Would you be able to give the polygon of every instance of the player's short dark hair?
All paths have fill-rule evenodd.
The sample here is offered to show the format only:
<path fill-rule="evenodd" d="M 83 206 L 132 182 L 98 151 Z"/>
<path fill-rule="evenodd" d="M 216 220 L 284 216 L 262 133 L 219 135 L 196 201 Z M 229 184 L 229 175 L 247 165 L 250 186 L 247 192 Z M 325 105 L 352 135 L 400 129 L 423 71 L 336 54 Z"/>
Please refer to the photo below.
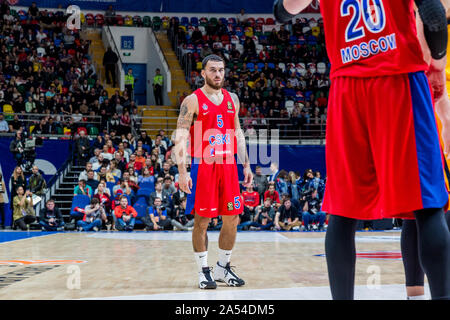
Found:
<path fill-rule="evenodd" d="M 224 59 L 219 56 L 214 54 L 211 54 L 207 56 L 202 60 L 202 69 L 205 69 L 208 62 L 210 61 L 214 61 L 223 62 L 225 65 Z"/>

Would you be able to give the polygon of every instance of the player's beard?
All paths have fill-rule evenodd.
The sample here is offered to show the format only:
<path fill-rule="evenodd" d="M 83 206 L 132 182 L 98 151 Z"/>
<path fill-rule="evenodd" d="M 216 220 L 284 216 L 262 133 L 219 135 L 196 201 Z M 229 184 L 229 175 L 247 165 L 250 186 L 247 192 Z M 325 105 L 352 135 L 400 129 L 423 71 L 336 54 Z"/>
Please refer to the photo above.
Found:
<path fill-rule="evenodd" d="M 214 81 L 211 79 L 207 77 L 205 77 L 206 81 L 206 84 L 212 88 L 216 90 L 218 90 L 222 88 L 224 83 L 224 80 L 226 79 L 223 78 L 219 85 L 216 85 Z"/>

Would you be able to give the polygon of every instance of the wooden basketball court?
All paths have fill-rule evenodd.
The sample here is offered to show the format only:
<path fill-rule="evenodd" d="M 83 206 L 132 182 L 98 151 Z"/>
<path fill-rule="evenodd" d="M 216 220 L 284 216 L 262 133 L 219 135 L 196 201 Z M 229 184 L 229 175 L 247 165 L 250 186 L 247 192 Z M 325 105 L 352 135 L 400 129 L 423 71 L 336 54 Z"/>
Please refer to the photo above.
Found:
<path fill-rule="evenodd" d="M 229 288 L 220 283 L 216 290 L 201 290 L 197 288 L 198 277 L 191 242 L 191 232 L 141 232 L 57 233 L 4 231 L 0 233 L 0 299 L 243 299 L 247 300 L 260 299 L 282 300 L 289 299 L 330 299 L 326 262 L 324 255 L 324 232 L 239 232 L 231 263 L 236 266 L 238 274 L 247 282 L 242 288 Z M 357 232 L 357 258 L 355 299 L 405 299 L 404 274 L 400 251 L 400 232 Z M 218 232 L 209 232 L 209 262 L 212 267 L 216 263 Z"/>

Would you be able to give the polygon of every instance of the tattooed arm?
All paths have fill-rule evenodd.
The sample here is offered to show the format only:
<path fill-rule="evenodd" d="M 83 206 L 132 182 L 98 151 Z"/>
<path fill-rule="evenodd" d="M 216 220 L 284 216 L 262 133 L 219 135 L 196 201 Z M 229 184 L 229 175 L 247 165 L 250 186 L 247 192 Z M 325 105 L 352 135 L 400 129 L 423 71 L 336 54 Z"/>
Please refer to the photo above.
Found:
<path fill-rule="evenodd" d="M 238 96 L 234 93 L 229 92 L 233 101 L 235 108 L 235 127 L 237 146 L 237 155 L 239 159 L 243 165 L 244 169 L 244 186 L 246 187 L 251 184 L 252 184 L 253 180 L 253 175 L 251 170 L 250 165 L 249 159 L 247 151 L 245 138 L 243 130 L 241 128 L 239 118 L 239 113 L 240 105 Z"/>
<path fill-rule="evenodd" d="M 193 93 L 183 100 L 183 102 L 180 108 L 180 112 L 177 123 L 177 128 L 175 138 L 175 160 L 177 164 L 179 173 L 179 183 L 180 189 L 187 193 L 191 194 L 190 188 L 192 188 L 192 181 L 187 172 L 186 166 L 187 152 L 187 145 L 189 137 L 189 131 L 194 119 L 198 113 L 198 102 L 197 98 Z"/>

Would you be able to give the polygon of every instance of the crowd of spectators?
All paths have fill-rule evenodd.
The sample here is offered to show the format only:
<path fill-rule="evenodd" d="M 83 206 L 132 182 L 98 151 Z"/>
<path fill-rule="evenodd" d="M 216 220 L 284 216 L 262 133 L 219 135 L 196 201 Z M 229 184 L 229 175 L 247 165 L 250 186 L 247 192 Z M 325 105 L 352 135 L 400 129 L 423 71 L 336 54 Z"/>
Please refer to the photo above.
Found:
<path fill-rule="evenodd" d="M 322 20 L 297 18 L 294 24 L 280 25 L 278 31 L 274 26 L 270 32 L 262 32 L 263 25 L 251 21 L 246 14 L 241 13 L 236 19 L 220 20 L 202 26 L 182 25 L 173 17 L 170 22 L 169 36 L 178 46 L 177 50 L 181 53 L 181 62 L 184 68 L 192 71 L 189 77 L 192 88 L 196 89 L 204 84 L 200 72 L 202 59 L 212 53 L 222 56 L 226 63 L 226 70 L 224 87 L 238 95 L 241 103 L 240 115 L 244 120 L 243 128 L 252 130 L 260 128 L 279 129 L 282 137 L 287 137 L 308 132 L 313 135 L 319 135 L 323 132 L 327 116 L 328 93 L 330 84 L 329 77 L 329 62 L 326 52 Z"/>
<path fill-rule="evenodd" d="M 37 167 L 33 167 L 32 174 L 26 177 L 21 167 L 20 149 L 27 134 L 70 134 L 75 136 L 74 152 L 76 163 L 85 167 L 72 194 L 89 196 L 89 204 L 72 212 L 75 225 L 80 230 L 133 230 L 138 218 L 146 230 L 191 230 L 194 216 L 185 213 L 187 195 L 178 188 L 178 170 L 170 156 L 173 143 L 162 130 L 153 140 L 143 131 L 137 136 L 133 135 L 132 127 L 139 129 L 137 106 L 126 90 L 121 94 L 117 91 L 110 97 L 99 81 L 89 53 L 89 42 L 82 39 L 79 32 L 65 28 L 65 10 L 60 6 L 56 12 L 41 11 L 34 2 L 27 12 L 13 12 L 5 1 L 0 7 L 0 109 L 0 132 L 13 132 L 17 136 L 10 145 L 18 165 L 11 178 L 12 191 L 10 204 L 13 211 L 13 226 L 24 230 L 38 220 L 43 230 L 62 230 L 65 224 L 54 200 L 49 199 L 36 218 L 32 203 L 47 187 Z M 241 13 L 235 25 L 208 24 L 203 32 L 196 28 L 186 33 L 174 18 L 169 27 L 178 37 L 179 45 L 188 57 L 187 61 L 198 71 L 198 64 L 204 56 L 213 52 L 225 58 L 227 68 L 225 88 L 238 94 L 241 101 L 240 115 L 244 120 L 244 129 L 256 128 L 258 123 L 284 129 L 281 135 L 288 135 L 287 127 L 300 128 L 303 124 L 326 121 L 327 94 L 329 83 L 326 73 L 319 72 L 315 66 L 320 63 L 328 63 L 324 46 L 322 24 L 318 22 L 319 34 L 313 35 L 308 20 L 301 19 L 291 26 L 282 26 L 266 37 Z M 301 228 L 309 230 L 312 223 L 320 229 L 324 227 L 325 217 L 320 208 L 324 185 L 319 173 L 308 171 L 302 176 L 299 172 L 279 171 L 274 163 L 274 174 L 269 177 L 263 176 L 260 168 L 256 168 L 254 186 L 241 191 L 245 206 L 239 229 L 289 230 Z M 237 35 L 243 29 L 238 44 L 221 36 Z M 211 221 L 210 229 L 219 229 L 222 221 L 218 218 Z M 275 122 L 265 122 L 265 118 L 285 118 L 285 128 L 282 119 Z M 198 73 L 193 80 L 194 87 L 201 85 Z M 0 209 L 4 224 L 4 204 L 0 200 Z M 98 135 L 92 143 L 87 136 Z M 4 192 L 4 186 L 0 186 L 0 197 Z M 302 71 L 296 67 L 309 66 Z"/>
<path fill-rule="evenodd" d="M 133 121 L 137 121 L 137 107 L 126 90 L 121 95 L 118 90 L 110 97 L 99 80 L 89 52 L 90 41 L 82 38 L 79 30 L 70 30 L 65 27 L 66 15 L 65 10 L 61 7 L 54 12 L 39 9 L 34 2 L 27 12 L 13 12 L 4 0 L 0 8 L 0 88 L 0 133 L 22 131 L 34 134 L 71 134 L 78 133 L 80 128 L 84 128 L 86 133 L 93 134 L 108 127 L 120 133 L 129 133 Z"/>
<path fill-rule="evenodd" d="M 153 140 L 144 130 L 136 137 L 129 133 L 124 138 L 113 134 L 98 135 L 95 140 L 86 144 L 85 155 L 79 158 L 85 169 L 79 174 L 78 183 L 74 189 L 74 196 L 80 195 L 89 197 L 91 203 L 83 208 L 78 206 L 72 214 L 72 223 L 77 225 L 80 231 L 99 230 L 115 230 L 132 231 L 139 220 L 141 227 L 148 231 L 165 230 L 191 230 L 193 226 L 193 214 L 185 212 L 187 196 L 178 186 L 178 169 L 171 156 L 174 143 L 166 134 L 164 130 L 160 130 Z M 256 167 L 253 186 L 242 188 L 242 197 L 244 208 L 238 228 L 242 230 L 309 230 L 315 229 L 324 230 L 326 214 L 320 211 L 325 184 L 320 174 L 309 169 L 302 175 L 298 172 L 279 170 L 276 163 L 271 164 L 272 174 L 269 176 L 263 175 L 261 167 Z M 210 230 L 218 230 L 221 226 L 221 218 L 211 219 Z"/>

